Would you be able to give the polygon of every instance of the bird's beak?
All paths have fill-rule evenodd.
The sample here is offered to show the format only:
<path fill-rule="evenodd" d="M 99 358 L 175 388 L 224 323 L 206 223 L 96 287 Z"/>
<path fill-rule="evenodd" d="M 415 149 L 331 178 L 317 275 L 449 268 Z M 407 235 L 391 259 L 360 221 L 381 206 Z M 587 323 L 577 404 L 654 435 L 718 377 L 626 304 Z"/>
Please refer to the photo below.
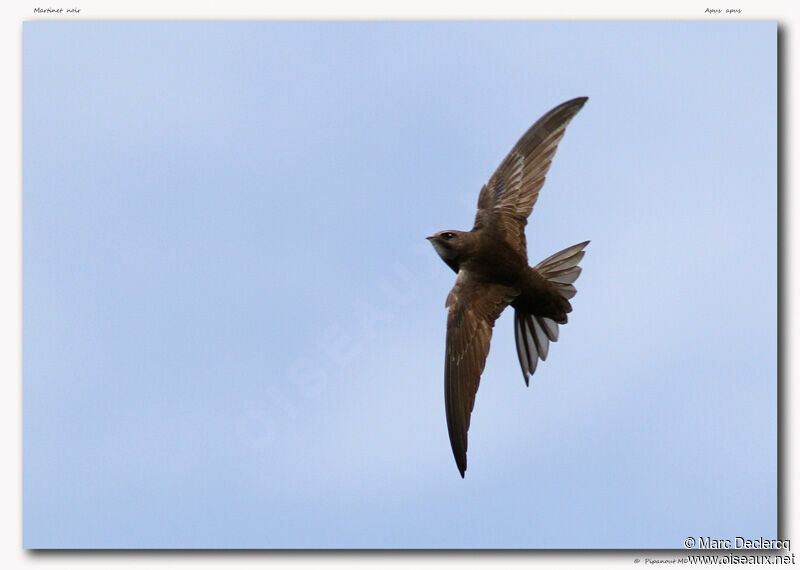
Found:
<path fill-rule="evenodd" d="M 433 240 L 435 236 L 431 235 L 433 236 L 429 236 L 424 239 L 430 240 Z"/>

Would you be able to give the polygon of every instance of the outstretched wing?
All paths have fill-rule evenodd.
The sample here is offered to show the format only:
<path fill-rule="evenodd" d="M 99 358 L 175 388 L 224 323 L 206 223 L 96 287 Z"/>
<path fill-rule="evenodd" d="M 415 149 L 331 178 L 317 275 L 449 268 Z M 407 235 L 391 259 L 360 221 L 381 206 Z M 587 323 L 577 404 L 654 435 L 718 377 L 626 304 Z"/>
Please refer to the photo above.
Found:
<path fill-rule="evenodd" d="M 492 225 L 509 244 L 522 253 L 527 255 L 524 229 L 544 181 L 557 147 L 564 134 L 567 125 L 582 107 L 588 98 L 580 97 L 561 104 L 542 116 L 519 140 L 480 192 L 474 229 Z"/>
<path fill-rule="evenodd" d="M 517 296 L 519 292 L 504 286 L 477 281 L 468 271 L 461 269 L 458 274 L 455 285 L 448 296 L 446 304 L 448 309 L 445 372 L 445 400 L 448 431 L 457 466 L 463 478 L 466 468 L 467 434 L 476 393 L 489 349 L 494 322 L 506 306 Z"/>

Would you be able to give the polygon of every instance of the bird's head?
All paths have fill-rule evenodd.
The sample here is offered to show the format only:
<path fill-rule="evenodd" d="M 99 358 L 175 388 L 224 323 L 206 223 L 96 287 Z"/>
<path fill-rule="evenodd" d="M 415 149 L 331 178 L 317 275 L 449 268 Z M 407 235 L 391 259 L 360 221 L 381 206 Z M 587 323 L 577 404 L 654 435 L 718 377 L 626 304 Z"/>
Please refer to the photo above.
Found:
<path fill-rule="evenodd" d="M 456 230 L 447 230 L 438 232 L 431 236 L 427 237 L 438 254 L 443 260 L 449 264 L 457 259 L 463 251 L 466 246 L 468 232 L 464 232 Z"/>

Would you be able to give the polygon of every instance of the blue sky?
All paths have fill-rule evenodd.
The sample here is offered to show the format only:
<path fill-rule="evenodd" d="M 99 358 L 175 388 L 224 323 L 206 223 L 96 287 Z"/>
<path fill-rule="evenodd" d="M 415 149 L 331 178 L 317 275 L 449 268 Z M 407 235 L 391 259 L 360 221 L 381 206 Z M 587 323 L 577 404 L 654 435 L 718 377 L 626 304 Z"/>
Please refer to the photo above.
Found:
<path fill-rule="evenodd" d="M 26 22 L 23 31 L 23 293 L 24 543 L 26 547 L 328 547 L 681 548 L 686 536 L 775 538 L 777 522 L 776 416 L 777 280 L 776 24 L 772 23 L 196 23 Z M 454 277 L 423 238 L 440 229 L 471 227 L 479 188 L 525 129 L 553 105 L 582 94 L 591 99 L 568 128 L 527 229 L 531 263 L 569 245 L 591 238 L 569 323 L 525 390 L 514 349 L 511 313 L 499 318 L 472 419 L 467 477 L 461 481 L 449 449 L 443 406 L 444 302 Z"/>

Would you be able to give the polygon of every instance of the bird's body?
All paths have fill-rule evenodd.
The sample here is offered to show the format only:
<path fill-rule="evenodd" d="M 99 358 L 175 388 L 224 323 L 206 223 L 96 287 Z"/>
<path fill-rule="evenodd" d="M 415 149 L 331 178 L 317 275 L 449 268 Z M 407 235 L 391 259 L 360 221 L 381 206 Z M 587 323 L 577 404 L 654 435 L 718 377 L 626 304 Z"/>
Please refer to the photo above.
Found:
<path fill-rule="evenodd" d="M 529 267 L 524 229 L 566 125 L 585 103 L 586 98 L 577 98 L 562 104 L 547 113 L 525 133 L 481 191 L 474 226 L 469 232 L 453 230 L 439 232 L 428 238 L 441 258 L 458 276 L 446 302 L 448 312 L 445 369 L 445 398 L 448 429 L 456 463 L 463 478 L 466 467 L 467 433 L 478 385 L 488 352 L 494 322 L 509 304 L 515 309 L 515 336 L 520 363 L 526 384 L 538 361 L 547 358 L 549 343 L 558 339 L 558 324 L 565 324 L 571 308 L 569 299 L 577 292 L 572 284 L 580 273 L 578 265 L 588 241 L 562 250 L 533 267 Z"/>

